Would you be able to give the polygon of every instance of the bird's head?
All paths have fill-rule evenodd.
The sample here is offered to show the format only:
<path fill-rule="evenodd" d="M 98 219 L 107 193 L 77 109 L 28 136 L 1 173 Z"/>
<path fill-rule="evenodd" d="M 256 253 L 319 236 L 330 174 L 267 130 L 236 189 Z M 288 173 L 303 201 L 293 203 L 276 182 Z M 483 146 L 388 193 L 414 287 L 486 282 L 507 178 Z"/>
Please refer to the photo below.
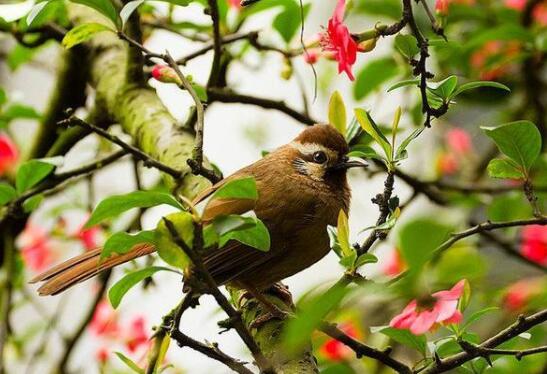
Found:
<path fill-rule="evenodd" d="M 367 164 L 357 161 L 350 161 L 347 155 L 349 151 L 349 147 L 345 139 L 333 126 L 317 124 L 308 128 L 298 135 L 289 145 L 292 150 L 293 158 L 292 163 L 297 172 L 310 178 L 317 181 L 326 181 L 339 179 L 345 175 L 347 169 L 354 167 L 363 167 Z"/>

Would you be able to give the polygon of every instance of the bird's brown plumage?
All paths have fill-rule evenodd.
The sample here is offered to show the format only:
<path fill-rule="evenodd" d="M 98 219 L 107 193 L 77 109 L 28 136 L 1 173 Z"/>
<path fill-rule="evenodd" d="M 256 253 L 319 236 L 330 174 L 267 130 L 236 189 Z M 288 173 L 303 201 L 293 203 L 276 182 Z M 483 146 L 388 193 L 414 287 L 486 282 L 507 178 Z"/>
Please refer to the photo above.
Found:
<path fill-rule="evenodd" d="M 258 200 L 216 200 L 209 203 L 203 213 L 203 221 L 209 221 L 220 215 L 240 214 L 253 209 L 270 231 L 271 249 L 267 252 L 262 252 L 234 241 L 219 249 L 213 250 L 204 257 L 204 263 L 218 284 L 232 283 L 245 288 L 263 289 L 310 266 L 327 254 L 330 248 L 326 225 L 335 225 L 340 208 L 348 212 L 350 196 L 345 171 L 325 173 L 323 179 L 313 178 L 303 172 L 297 172 L 294 165 L 295 160 L 310 157 L 302 154 L 301 145 L 326 147 L 334 158 L 342 159 L 349 150 L 345 139 L 330 125 L 316 125 L 303 131 L 293 142 L 279 148 L 253 164 L 242 169 L 203 192 L 194 200 L 195 204 L 201 202 L 227 181 L 247 176 L 253 176 L 257 182 Z M 33 279 L 31 282 L 45 282 L 37 291 L 42 295 L 54 295 L 103 271 L 141 256 L 153 253 L 156 249 L 150 245 L 139 245 L 126 254 L 112 256 L 100 263 L 100 249 L 88 252 L 60 264 Z"/>

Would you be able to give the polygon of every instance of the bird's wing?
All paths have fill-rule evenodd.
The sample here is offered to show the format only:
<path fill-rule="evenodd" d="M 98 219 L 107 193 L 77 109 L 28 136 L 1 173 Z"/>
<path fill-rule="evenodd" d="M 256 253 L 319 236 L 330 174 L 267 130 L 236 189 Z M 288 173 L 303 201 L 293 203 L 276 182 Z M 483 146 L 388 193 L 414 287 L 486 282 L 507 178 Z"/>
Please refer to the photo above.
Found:
<path fill-rule="evenodd" d="M 273 257 L 272 252 L 263 252 L 234 240 L 230 240 L 226 245 L 221 248 L 215 249 L 205 255 L 204 260 L 205 265 L 213 277 L 220 285 L 235 279 L 240 275 L 267 261 Z M 204 223 L 211 222 L 215 217 L 233 214 L 242 214 L 255 208 L 255 200 L 247 199 L 216 199 L 208 202 L 202 215 Z M 239 178 L 251 175 L 243 170 L 221 181 L 204 191 L 193 200 L 194 205 L 200 203 L 212 194 L 228 181 Z"/>

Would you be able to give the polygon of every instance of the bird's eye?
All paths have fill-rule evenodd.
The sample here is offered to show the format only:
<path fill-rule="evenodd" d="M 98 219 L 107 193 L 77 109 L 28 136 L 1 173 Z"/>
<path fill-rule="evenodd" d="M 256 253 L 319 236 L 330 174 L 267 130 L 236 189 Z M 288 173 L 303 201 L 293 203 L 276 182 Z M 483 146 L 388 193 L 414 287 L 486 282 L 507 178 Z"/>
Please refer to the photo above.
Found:
<path fill-rule="evenodd" d="M 313 161 L 321 164 L 327 161 L 327 157 L 324 151 L 318 151 L 313 154 Z"/>

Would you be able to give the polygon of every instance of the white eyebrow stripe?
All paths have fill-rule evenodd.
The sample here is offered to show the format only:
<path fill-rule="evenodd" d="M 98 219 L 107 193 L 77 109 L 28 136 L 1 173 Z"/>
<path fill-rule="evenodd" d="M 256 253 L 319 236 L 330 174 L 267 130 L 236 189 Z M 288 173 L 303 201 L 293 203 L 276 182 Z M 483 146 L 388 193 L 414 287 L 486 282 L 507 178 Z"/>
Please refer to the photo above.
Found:
<path fill-rule="evenodd" d="M 331 149 L 321 144 L 315 143 L 301 143 L 297 141 L 290 142 L 290 146 L 296 149 L 303 154 L 310 155 L 318 151 L 322 151 L 326 153 L 329 159 L 334 159 L 337 157 L 337 153 Z"/>

